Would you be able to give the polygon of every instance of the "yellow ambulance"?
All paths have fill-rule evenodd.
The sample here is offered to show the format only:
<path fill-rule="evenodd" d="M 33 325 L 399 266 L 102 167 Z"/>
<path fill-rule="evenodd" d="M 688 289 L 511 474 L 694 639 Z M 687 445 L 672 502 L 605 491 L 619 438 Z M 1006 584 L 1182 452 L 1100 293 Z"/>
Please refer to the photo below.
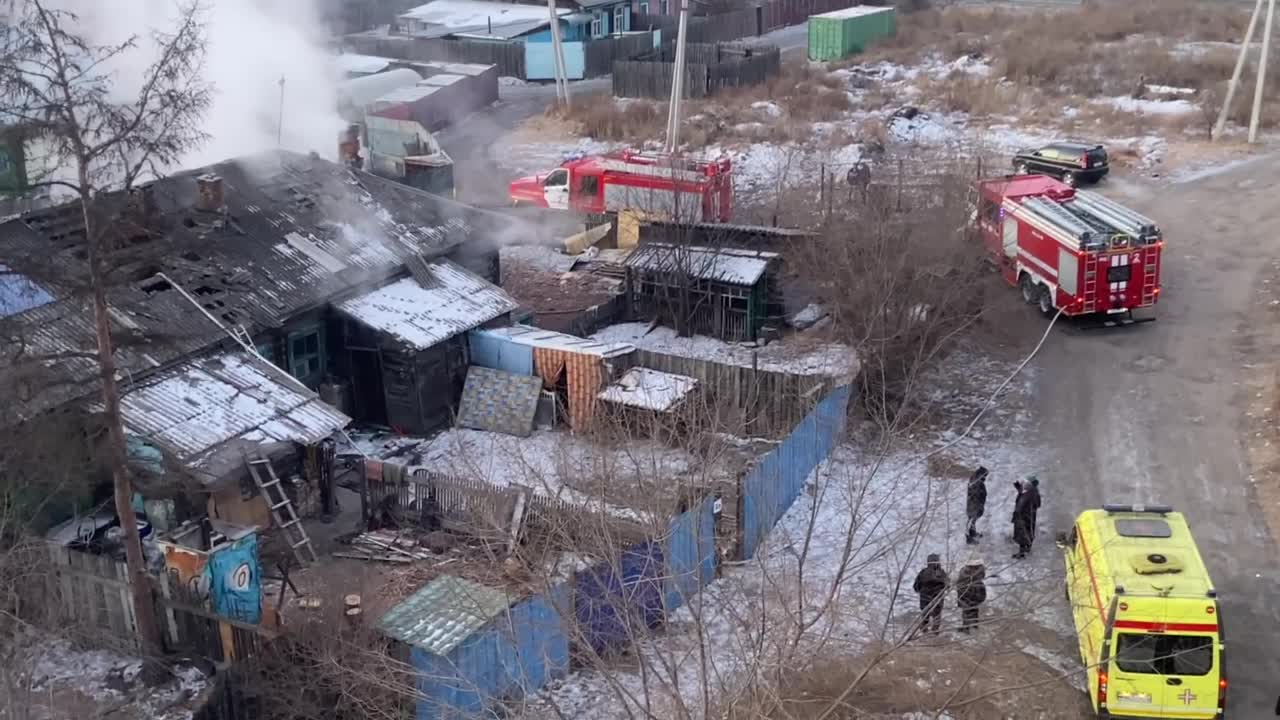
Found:
<path fill-rule="evenodd" d="M 1227 680 L 1223 668 L 1223 640 L 1217 595 L 1183 515 L 1166 506 L 1106 505 L 1101 509 L 1082 512 L 1069 533 L 1058 537 L 1066 558 L 1067 588 L 1093 706 L 1099 717 L 1111 720 L 1158 718 L 1183 720 L 1220 719 L 1224 714 Z"/>

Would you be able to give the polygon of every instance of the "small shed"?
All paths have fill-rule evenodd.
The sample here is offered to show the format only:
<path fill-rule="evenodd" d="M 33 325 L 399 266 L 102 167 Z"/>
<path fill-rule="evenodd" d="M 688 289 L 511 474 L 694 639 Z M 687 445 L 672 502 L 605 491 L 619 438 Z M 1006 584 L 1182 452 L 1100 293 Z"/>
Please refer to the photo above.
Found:
<path fill-rule="evenodd" d="M 615 362 L 633 353 L 636 347 L 623 343 L 606 343 L 548 330 L 520 325 L 470 332 L 470 343 L 474 364 L 520 374 L 538 375 L 542 379 L 546 390 L 556 393 L 560 406 L 566 408 L 570 426 L 576 429 L 584 429 L 590 424 L 598 394 L 615 376 Z"/>
<path fill-rule="evenodd" d="M 671 433 L 681 434 L 684 429 L 684 422 L 697 408 L 695 397 L 698 381 L 691 377 L 638 366 L 633 367 L 599 393 L 598 399 L 606 404 L 603 411 L 618 420 L 617 427 L 646 431 L 651 438 Z"/>
<path fill-rule="evenodd" d="M 425 434 L 450 424 L 457 410 L 468 367 L 466 332 L 509 314 L 518 305 L 503 291 L 446 259 L 423 263 L 417 277 L 405 278 L 338 304 L 337 309 L 349 319 L 343 335 L 356 393 L 369 397 L 385 397 L 386 424 L 409 434 Z"/>
<path fill-rule="evenodd" d="M 551 596 L 536 596 L 512 605 L 513 598 L 505 592 L 450 575 L 442 575 L 384 614 L 378 625 L 380 631 L 408 648 L 409 661 L 417 673 L 415 684 L 419 697 L 415 714 L 416 720 L 448 720 L 481 716 L 499 702 L 535 692 L 552 679 L 568 674 L 570 645 L 562 627 L 558 605 L 568 599 L 567 585 Z"/>
<path fill-rule="evenodd" d="M 777 253 L 759 250 L 660 243 L 645 243 L 636 248 L 626 260 L 631 287 L 633 311 L 636 317 L 649 317 L 672 323 L 676 329 L 729 341 L 755 341 L 766 321 L 784 314 L 777 286 L 777 277 L 781 259 Z"/>

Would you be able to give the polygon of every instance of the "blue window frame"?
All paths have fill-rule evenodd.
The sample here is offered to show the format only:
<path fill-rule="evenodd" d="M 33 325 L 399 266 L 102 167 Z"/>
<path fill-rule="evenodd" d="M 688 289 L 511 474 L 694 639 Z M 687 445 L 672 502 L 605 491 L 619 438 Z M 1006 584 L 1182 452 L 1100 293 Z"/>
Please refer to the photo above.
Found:
<path fill-rule="evenodd" d="M 305 382 L 317 380 L 324 369 L 324 348 L 322 328 L 317 325 L 288 335 L 288 367 L 290 374 L 296 378 Z"/>
<path fill-rule="evenodd" d="M 270 363 L 275 364 L 275 347 L 273 342 L 268 341 L 256 344 L 256 350 L 259 355 Z"/>

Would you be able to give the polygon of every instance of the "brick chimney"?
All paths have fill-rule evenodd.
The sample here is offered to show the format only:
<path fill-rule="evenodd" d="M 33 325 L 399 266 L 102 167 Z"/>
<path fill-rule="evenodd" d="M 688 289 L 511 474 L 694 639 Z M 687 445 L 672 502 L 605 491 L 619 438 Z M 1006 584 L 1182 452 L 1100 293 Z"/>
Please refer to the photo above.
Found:
<path fill-rule="evenodd" d="M 197 177 L 198 196 L 196 202 L 196 209 L 207 212 L 217 212 L 224 208 L 223 180 L 218 174 L 208 173 Z"/>

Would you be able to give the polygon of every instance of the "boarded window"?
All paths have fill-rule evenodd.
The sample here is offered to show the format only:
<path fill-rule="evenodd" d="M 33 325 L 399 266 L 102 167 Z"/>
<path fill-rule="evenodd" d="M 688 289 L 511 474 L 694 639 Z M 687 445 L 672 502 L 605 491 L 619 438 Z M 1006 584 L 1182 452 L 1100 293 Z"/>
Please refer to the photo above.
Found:
<path fill-rule="evenodd" d="M 321 340 L 321 331 L 319 327 L 315 327 L 306 330 L 289 334 L 289 371 L 296 378 L 305 382 L 318 379 L 323 369 L 323 344 Z"/>

